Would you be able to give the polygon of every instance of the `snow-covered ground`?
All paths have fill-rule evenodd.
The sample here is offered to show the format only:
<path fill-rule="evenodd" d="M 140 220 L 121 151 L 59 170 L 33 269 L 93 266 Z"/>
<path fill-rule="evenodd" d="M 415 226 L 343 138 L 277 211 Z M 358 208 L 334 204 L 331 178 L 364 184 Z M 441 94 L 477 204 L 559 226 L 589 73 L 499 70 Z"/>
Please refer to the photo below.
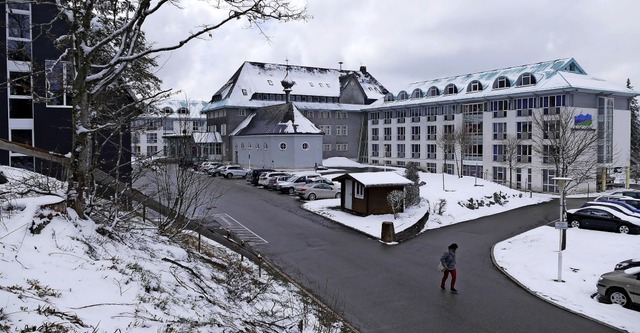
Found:
<path fill-rule="evenodd" d="M 559 231 L 552 227 L 542 226 L 494 245 L 493 253 L 496 264 L 506 273 L 537 296 L 562 307 L 629 332 L 640 332 L 640 312 L 613 305 L 600 303 L 591 296 L 597 291 L 596 283 L 600 275 L 613 270 L 615 263 L 640 256 L 640 235 L 629 235 L 571 228 L 567 230 L 567 248 L 563 252 L 562 283 L 554 281 L 558 278 L 558 261 Z M 379 239 L 382 221 L 393 221 L 396 232 L 408 227 L 431 206 L 431 214 L 424 231 L 466 221 L 512 209 L 551 200 L 550 195 L 522 193 L 497 184 L 470 177 L 460 178 L 445 174 L 443 191 L 443 174 L 420 173 L 421 180 L 427 184 L 421 187 L 422 204 L 418 207 L 408 209 L 395 220 L 392 214 L 362 217 L 354 216 L 332 208 L 339 205 L 339 199 L 321 200 L 304 204 L 305 208 Z M 330 159 L 323 164 L 329 167 L 337 167 L 344 163 L 358 167 L 357 163 L 340 159 Z M 434 214 L 434 208 L 441 199 L 447 200 L 443 215 Z M 474 210 L 464 207 L 472 197 L 475 202 L 484 201 L 484 206 Z M 503 205 L 495 204 L 494 193 L 501 193 L 505 198 Z M 397 173 L 403 174 L 403 169 Z"/>
<path fill-rule="evenodd" d="M 315 310 L 302 305 L 303 299 L 295 287 L 264 274 L 258 276 L 255 266 L 214 243 L 207 243 L 207 257 L 216 258 L 205 265 L 198 253 L 158 235 L 156 231 L 132 219 L 118 222 L 128 225 L 129 232 L 119 234 L 107 227 L 75 218 L 72 212 L 67 218 L 50 210 L 37 210 L 36 205 L 57 200 L 55 196 L 40 196 L 30 191 L 30 200 L 15 200 L 11 194 L 37 188 L 20 170 L 0 166 L 1 171 L 12 181 L 13 187 L 0 186 L 2 213 L 0 221 L 0 332 L 29 326 L 41 331 L 49 325 L 65 325 L 80 331 L 113 332 L 167 332 L 171 331 L 216 332 L 251 330 L 261 331 L 260 325 L 268 321 L 277 323 L 279 332 L 297 332 L 300 322 L 304 332 L 315 332 L 324 320 Z M 613 269 L 617 262 L 637 256 L 640 251 L 640 236 L 574 229 L 568 229 L 567 248 L 563 253 L 563 283 L 557 282 L 558 230 L 544 226 L 496 244 L 493 253 L 497 265 L 535 295 L 563 307 L 630 332 L 640 332 L 640 312 L 613 305 L 601 304 L 592 298 L 598 276 Z M 409 209 L 395 220 L 391 214 L 365 217 L 356 217 L 331 208 L 339 205 L 338 199 L 322 200 L 306 203 L 305 207 L 374 237 L 379 237 L 382 221 L 392 221 L 398 233 L 431 208 L 431 215 L 424 231 L 445 226 L 552 199 L 549 195 L 523 193 L 479 179 L 421 173 L 426 185 L 420 188 L 423 201 L 419 207 Z M 329 159 L 323 164 L 331 169 L 361 165 L 344 159 Z M 53 194 L 62 192 L 53 181 L 40 182 L 37 187 L 45 186 Z M 330 322 L 328 332 L 339 331 L 340 323 Z M 435 212 L 445 203 L 441 215 Z"/>
<path fill-rule="evenodd" d="M 61 196 L 51 195 L 42 196 L 29 190 L 45 191 L 62 195 L 62 184 L 18 169 L 0 166 L 0 170 L 10 181 L 0 187 L 0 332 L 293 332 L 340 332 L 342 325 L 303 295 L 297 287 L 274 276 L 216 243 L 203 239 L 202 252 L 197 252 L 195 237 L 187 234 L 174 241 L 159 235 L 156 229 L 132 216 L 122 218 L 115 227 L 111 224 L 97 224 L 90 220 L 80 220 L 71 209 L 64 215 L 46 205 L 62 202 Z M 21 198 L 15 193 L 27 193 L 27 198 Z"/>

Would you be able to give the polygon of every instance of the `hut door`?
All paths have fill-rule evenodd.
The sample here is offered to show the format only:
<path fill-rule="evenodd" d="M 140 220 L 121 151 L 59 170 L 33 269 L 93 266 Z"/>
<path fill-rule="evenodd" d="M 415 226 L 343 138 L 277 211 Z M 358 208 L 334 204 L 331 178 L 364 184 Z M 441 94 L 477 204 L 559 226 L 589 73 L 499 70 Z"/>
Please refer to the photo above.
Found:
<path fill-rule="evenodd" d="M 345 179 L 345 198 L 344 202 L 345 208 L 351 210 L 352 208 L 353 185 L 352 180 L 346 179 Z"/>

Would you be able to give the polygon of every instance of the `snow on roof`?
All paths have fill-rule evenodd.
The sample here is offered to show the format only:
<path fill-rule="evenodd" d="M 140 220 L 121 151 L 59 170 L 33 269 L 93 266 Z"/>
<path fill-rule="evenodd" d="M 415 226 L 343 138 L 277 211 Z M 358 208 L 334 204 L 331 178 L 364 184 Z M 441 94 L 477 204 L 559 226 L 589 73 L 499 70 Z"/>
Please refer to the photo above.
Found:
<path fill-rule="evenodd" d="M 154 103 L 150 108 L 150 113 L 146 113 L 145 116 L 150 115 L 156 115 L 160 117 L 175 118 L 185 117 L 194 118 L 204 118 L 200 111 L 209 104 L 205 101 L 200 101 L 177 99 L 166 99 Z M 177 112 L 185 109 L 189 112 L 187 113 Z"/>
<path fill-rule="evenodd" d="M 534 92 L 568 90 L 585 90 L 595 92 L 607 92 L 632 97 L 640 94 L 637 92 L 622 85 L 613 83 L 588 75 L 573 58 L 566 58 L 506 68 L 435 79 L 411 83 L 404 90 L 410 97 L 415 89 L 421 89 L 425 97 L 403 99 L 386 102 L 380 99 L 366 108 L 374 108 L 382 106 L 419 104 L 426 103 L 439 103 L 453 101 L 457 102 L 495 96 L 530 94 Z M 536 83 L 531 85 L 519 85 L 518 79 L 525 73 L 530 73 L 535 79 Z M 509 87 L 493 88 L 496 80 L 502 77 L 508 79 Z M 479 91 L 466 92 L 469 84 L 475 81 L 479 82 L 483 88 Z M 459 92 L 455 94 L 445 94 L 445 87 L 451 84 L 455 85 Z M 431 87 L 436 87 L 439 91 L 438 96 L 426 96 Z M 397 92 L 394 97 L 398 96 L 400 92 Z"/>
<path fill-rule="evenodd" d="M 361 183 L 366 187 L 375 187 L 393 185 L 409 185 L 413 183 L 413 182 L 406 178 L 393 171 L 387 172 L 372 172 L 352 173 L 348 173 L 338 178 L 350 177 Z"/>
<path fill-rule="evenodd" d="M 213 132 L 193 132 L 192 135 L 195 143 L 221 143 L 223 142 L 221 136 L 219 132 L 211 133 Z"/>
<path fill-rule="evenodd" d="M 282 80 L 292 81 L 296 83 L 292 88 L 292 94 L 297 95 L 332 97 L 340 97 L 340 77 L 349 75 L 357 79 L 368 99 L 374 100 L 383 97 L 386 90 L 375 78 L 368 73 L 364 67 L 357 71 L 268 63 L 250 62 L 246 61 L 240 68 L 214 95 L 221 99 L 211 103 L 204 110 L 217 109 L 223 106 L 238 106 L 242 107 L 255 106 L 256 102 L 260 106 L 270 105 L 277 101 L 256 101 L 251 99 L 255 93 L 270 94 L 283 94 Z M 324 103 L 312 103 L 317 106 Z"/>
<path fill-rule="evenodd" d="M 251 135 L 274 134 L 323 134 L 323 132 L 301 113 L 293 103 L 286 103 L 258 109 L 241 122 L 241 124 L 229 135 Z"/>

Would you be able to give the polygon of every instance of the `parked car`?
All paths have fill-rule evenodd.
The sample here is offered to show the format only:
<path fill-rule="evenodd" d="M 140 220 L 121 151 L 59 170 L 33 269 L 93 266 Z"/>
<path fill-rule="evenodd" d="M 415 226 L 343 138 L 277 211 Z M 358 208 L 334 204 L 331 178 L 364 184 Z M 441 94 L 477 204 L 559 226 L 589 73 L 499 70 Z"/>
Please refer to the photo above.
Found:
<path fill-rule="evenodd" d="M 609 201 L 605 202 L 603 201 L 590 201 L 592 202 L 587 202 L 582 205 L 582 207 L 596 206 L 600 206 L 607 207 L 620 212 L 624 214 L 640 218 L 640 210 L 635 209 L 634 207 L 627 204 L 623 202 L 617 201 Z"/>
<path fill-rule="evenodd" d="M 321 182 L 315 183 L 309 183 L 305 185 L 300 187 L 296 190 L 296 194 L 303 200 L 311 200 L 333 198 L 340 198 L 341 194 L 340 190 L 337 186 L 331 185 Z"/>
<path fill-rule="evenodd" d="M 224 169 L 230 165 L 228 165 L 222 164 L 215 167 L 208 169 L 207 173 L 211 176 L 215 177 L 221 175 L 220 171 L 221 172 Z"/>
<path fill-rule="evenodd" d="M 633 303 L 640 304 L 640 275 L 640 267 L 634 267 L 623 270 L 616 270 L 601 275 L 597 283 L 598 295 L 600 299 L 604 299 L 606 302 L 620 305 L 626 308 L 631 308 Z"/>
<path fill-rule="evenodd" d="M 241 167 L 242 166 L 230 165 L 232 166 L 227 166 L 226 168 L 219 170 L 219 174 L 224 177 L 228 179 L 235 178 L 245 178 L 249 172 L 251 170 Z"/>
<path fill-rule="evenodd" d="M 640 199 L 640 191 L 632 190 L 618 190 L 620 191 L 615 191 L 610 194 L 614 195 L 618 195 Z"/>
<path fill-rule="evenodd" d="M 271 172 L 275 171 L 274 169 L 264 168 L 255 168 L 257 169 L 252 169 L 247 176 L 246 180 L 250 182 L 254 186 L 258 185 L 259 177 L 262 173 Z"/>
<path fill-rule="evenodd" d="M 604 206 L 590 206 L 581 208 L 567 210 L 566 214 L 568 223 L 572 227 L 609 231 L 613 231 L 621 233 L 640 233 L 640 219 L 632 216 L 626 215 L 617 210 Z"/>
<path fill-rule="evenodd" d="M 636 267 L 640 267 L 640 258 L 635 258 L 637 259 L 630 259 L 619 262 L 615 267 L 614 270 L 623 270 L 629 268 Z"/>
<path fill-rule="evenodd" d="M 270 172 L 264 173 L 259 176 L 258 185 L 262 185 L 266 189 L 268 184 L 270 176 L 271 177 L 282 176 L 290 176 L 290 174 L 286 172 L 280 171 L 272 171 L 274 172 Z"/>
<path fill-rule="evenodd" d="M 315 178 L 321 176 L 316 173 L 305 173 L 303 174 L 297 174 L 293 175 L 290 179 L 285 182 L 279 183 L 276 189 L 283 193 L 291 194 L 291 195 L 295 194 L 296 184 L 300 185 L 301 184 L 306 184 L 310 179 Z"/>
<path fill-rule="evenodd" d="M 268 183 L 266 187 L 266 188 L 271 190 L 275 190 L 278 184 L 281 182 L 287 181 L 292 176 L 287 174 L 288 175 L 282 175 L 270 177 L 268 179 Z"/>
<path fill-rule="evenodd" d="M 198 170 L 203 172 L 207 172 L 211 169 L 213 169 L 223 164 L 219 162 L 205 161 L 204 161 L 199 164 Z"/>
<path fill-rule="evenodd" d="M 640 199 L 635 199 L 635 198 L 617 195 L 603 195 L 598 197 L 593 201 L 601 201 L 605 202 L 610 201 L 618 201 L 623 202 L 635 208 L 636 209 L 640 210 Z"/>

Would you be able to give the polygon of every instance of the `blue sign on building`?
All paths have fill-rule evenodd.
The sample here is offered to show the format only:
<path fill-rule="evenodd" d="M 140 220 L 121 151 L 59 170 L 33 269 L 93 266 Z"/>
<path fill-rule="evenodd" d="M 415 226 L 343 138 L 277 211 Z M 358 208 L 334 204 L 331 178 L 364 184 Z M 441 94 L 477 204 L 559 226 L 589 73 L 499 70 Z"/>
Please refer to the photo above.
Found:
<path fill-rule="evenodd" d="M 582 114 L 582 113 L 574 117 L 574 124 L 577 126 L 591 126 L 592 122 L 592 118 L 591 114 Z"/>

